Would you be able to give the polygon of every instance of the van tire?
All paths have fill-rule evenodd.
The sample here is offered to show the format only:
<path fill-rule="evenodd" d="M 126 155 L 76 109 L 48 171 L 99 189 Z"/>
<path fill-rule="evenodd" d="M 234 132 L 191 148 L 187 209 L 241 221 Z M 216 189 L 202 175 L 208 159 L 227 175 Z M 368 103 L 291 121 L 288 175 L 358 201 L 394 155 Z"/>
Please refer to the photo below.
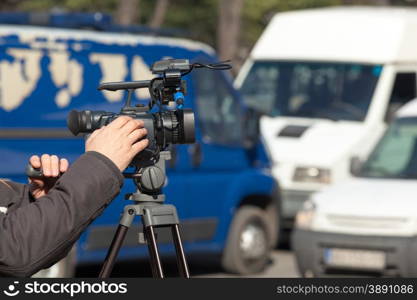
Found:
<path fill-rule="evenodd" d="M 230 228 L 226 245 L 222 258 L 222 267 L 228 272 L 243 275 L 257 273 L 263 271 L 268 263 L 271 247 L 270 237 L 271 235 L 268 224 L 268 220 L 265 211 L 258 207 L 250 205 L 244 205 L 238 209 L 233 220 Z"/>
<path fill-rule="evenodd" d="M 34 278 L 70 278 L 74 277 L 75 273 L 76 265 L 76 247 L 75 244 L 66 257 L 65 257 L 50 267 L 46 269 L 41 270 L 32 276 Z"/>

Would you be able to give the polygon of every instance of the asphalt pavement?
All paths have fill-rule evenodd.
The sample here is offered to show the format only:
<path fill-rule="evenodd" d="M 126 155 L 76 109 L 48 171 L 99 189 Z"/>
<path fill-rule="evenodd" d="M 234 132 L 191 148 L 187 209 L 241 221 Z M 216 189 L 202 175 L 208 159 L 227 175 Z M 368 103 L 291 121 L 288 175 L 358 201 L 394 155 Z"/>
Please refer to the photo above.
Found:
<path fill-rule="evenodd" d="M 250 277 L 269 277 L 273 278 L 286 277 L 299 277 L 294 256 L 291 250 L 283 250 L 279 249 L 273 251 L 269 265 L 264 272 L 249 276 Z M 112 274 L 112 277 L 151 277 L 151 271 L 149 266 L 149 262 L 145 260 L 133 261 L 117 263 Z M 232 274 L 224 273 L 220 267 L 216 264 L 204 263 L 200 261 L 190 262 L 190 268 L 191 276 L 202 278 L 206 277 L 210 278 L 214 278 L 249 277 L 247 276 L 239 276 Z M 78 267 L 76 277 L 96 277 L 100 269 L 100 265 L 90 265 L 88 266 Z M 164 270 L 168 278 L 177 276 L 176 264 L 174 260 L 171 260 L 164 263 Z"/>
<path fill-rule="evenodd" d="M 282 277 L 287 278 L 300 277 L 298 272 L 294 255 L 291 250 L 276 250 L 272 252 L 270 264 L 264 272 L 254 275 L 249 276 L 252 277 L 256 277 L 263 278 L 261 277 L 278 278 Z M 238 276 L 220 272 L 216 273 L 205 273 L 197 275 L 197 277 L 209 277 L 213 278 L 222 277 L 249 277 L 247 276 Z"/>

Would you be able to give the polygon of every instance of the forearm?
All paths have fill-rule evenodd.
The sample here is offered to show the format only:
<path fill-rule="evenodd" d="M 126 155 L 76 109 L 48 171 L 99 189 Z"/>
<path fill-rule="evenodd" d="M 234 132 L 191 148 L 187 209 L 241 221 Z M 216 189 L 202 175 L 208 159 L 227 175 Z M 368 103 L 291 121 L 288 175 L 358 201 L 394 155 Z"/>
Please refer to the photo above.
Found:
<path fill-rule="evenodd" d="M 27 205 L 23 205 L 7 214 L 0 217 L 0 273 L 16 276 L 28 276 L 56 261 L 78 238 L 82 232 L 103 210 L 118 193 L 123 181 L 120 172 L 112 162 L 98 153 L 86 153 L 76 161 L 73 165 L 58 181 L 54 188 L 50 190 L 48 194 Z M 25 188 L 21 186 L 23 195 Z"/>

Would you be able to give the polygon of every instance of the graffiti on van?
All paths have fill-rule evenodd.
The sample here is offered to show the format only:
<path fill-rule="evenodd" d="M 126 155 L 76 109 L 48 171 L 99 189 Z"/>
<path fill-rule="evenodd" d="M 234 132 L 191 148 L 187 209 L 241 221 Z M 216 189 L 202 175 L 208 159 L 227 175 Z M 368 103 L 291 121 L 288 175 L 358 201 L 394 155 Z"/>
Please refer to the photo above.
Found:
<path fill-rule="evenodd" d="M 66 41 L 66 48 L 62 47 L 62 43 L 51 43 L 50 41 L 46 44 L 36 43 L 36 45 L 20 43 L 16 43 L 12 46 L 2 47 L 0 43 L 0 112 L 9 113 L 20 108 L 29 98 L 36 98 L 40 105 L 48 105 L 50 111 L 68 108 L 73 100 L 79 97 L 96 97 L 101 93 L 103 99 L 110 103 L 118 102 L 123 100 L 123 91 L 113 92 L 106 91 L 98 92 L 94 95 L 83 95 L 83 87 L 87 84 L 97 86 L 99 82 L 133 80 L 146 80 L 155 77 L 149 70 L 151 62 L 145 62 L 139 54 L 140 46 L 127 46 L 113 45 L 118 49 L 118 53 L 114 51 L 112 45 L 105 47 L 95 47 L 94 42 L 83 43 L 72 43 Z M 137 99 L 149 99 L 149 94 L 146 89 L 140 89 L 135 92 Z M 161 55 L 154 58 L 158 59 L 168 56 Z M 56 107 L 51 107 L 52 101 Z M 90 91 L 95 89 L 84 89 Z"/>
<path fill-rule="evenodd" d="M 7 49 L 6 53 L 7 57 L 3 57 L 0 62 L 0 105 L 4 110 L 9 111 L 19 107 L 26 97 L 32 93 L 41 75 L 40 64 L 39 64 L 42 54 L 39 50 L 23 49 L 16 48 L 12 49 Z"/>
<path fill-rule="evenodd" d="M 69 50 L 45 49 L 7 48 L 0 59 L 0 107 L 6 111 L 10 111 L 19 107 L 25 100 L 36 88 L 41 77 L 48 71 L 53 84 L 57 90 L 54 100 L 57 106 L 61 108 L 67 107 L 70 103 L 72 98 L 78 96 L 82 89 L 84 82 L 84 65 L 71 55 Z M 153 78 L 148 66 L 139 55 L 134 55 L 130 66 L 128 66 L 126 55 L 122 54 L 99 53 L 91 52 L 88 56 L 89 63 L 98 65 L 102 75 L 99 82 L 112 81 L 124 81 L 130 73 L 131 80 L 143 80 Z M 106 100 L 110 102 L 116 102 L 121 101 L 123 96 L 122 92 L 103 92 Z M 145 89 L 136 91 L 138 98 L 149 98 L 148 91 Z M 41 60 L 46 58 L 49 62 L 46 69 L 41 67 Z"/>

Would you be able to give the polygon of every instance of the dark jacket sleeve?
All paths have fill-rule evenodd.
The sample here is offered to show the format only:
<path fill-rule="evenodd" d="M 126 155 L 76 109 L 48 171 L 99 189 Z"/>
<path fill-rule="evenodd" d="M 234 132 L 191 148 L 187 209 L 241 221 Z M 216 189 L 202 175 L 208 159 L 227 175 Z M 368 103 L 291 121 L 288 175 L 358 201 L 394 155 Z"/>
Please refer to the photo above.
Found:
<path fill-rule="evenodd" d="M 63 257 L 79 237 L 82 232 L 104 209 L 119 192 L 123 182 L 123 178 L 117 167 L 106 157 L 96 152 L 87 152 L 79 158 L 57 182 L 54 188 L 50 190 L 46 196 L 40 198 L 33 202 L 31 198 L 28 185 L 14 184 L 16 183 L 1 184 L 0 195 L 1 203 L 8 206 L 7 214 L 0 213 L 0 274 L 11 276 L 29 276 L 44 268 L 49 266 Z"/>
<path fill-rule="evenodd" d="M 10 211 L 14 210 L 22 206 L 29 204 L 35 200 L 33 196 L 31 195 L 30 190 L 30 186 L 26 184 L 23 184 L 9 181 L 5 181 L 1 180 L 0 183 L 0 207 L 6 208 Z"/>

